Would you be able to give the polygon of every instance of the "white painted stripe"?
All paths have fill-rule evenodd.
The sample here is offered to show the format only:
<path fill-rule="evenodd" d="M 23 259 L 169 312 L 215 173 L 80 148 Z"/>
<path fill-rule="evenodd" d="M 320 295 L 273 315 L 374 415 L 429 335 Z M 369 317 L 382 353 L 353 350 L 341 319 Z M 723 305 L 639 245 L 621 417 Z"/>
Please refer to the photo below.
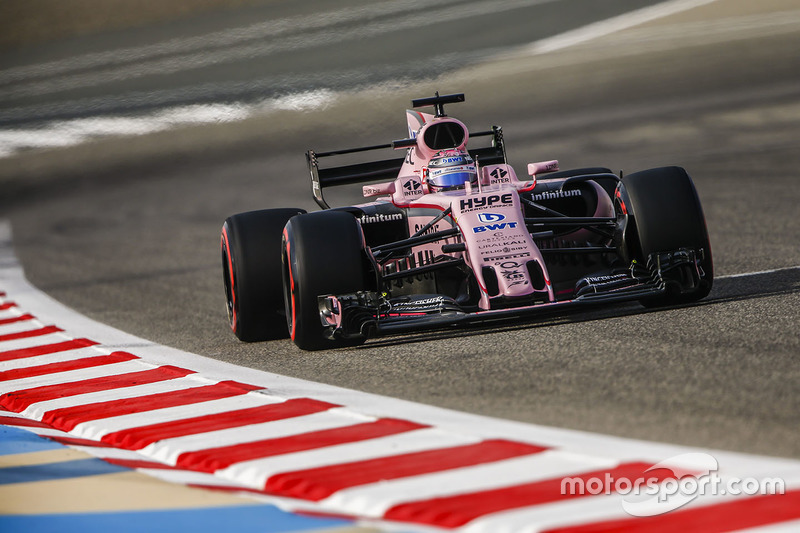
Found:
<path fill-rule="evenodd" d="M 71 447 L 90 454 L 95 457 L 103 459 L 112 459 L 137 461 L 135 460 L 154 462 L 149 458 L 144 456 L 134 451 L 119 448 L 109 447 L 104 447 L 82 446 L 71 445 Z M 71 437 L 73 436 L 64 432 L 64 436 Z"/>
<path fill-rule="evenodd" d="M 0 336 L 7 335 L 13 335 L 16 333 L 22 333 L 26 331 L 34 331 L 47 325 L 43 324 L 35 319 L 31 320 L 24 320 L 17 322 L 12 322 L 9 324 L 0 325 Z M 14 318 L 15 318 L 23 313 L 16 313 Z"/>
<path fill-rule="evenodd" d="M 25 416 L 20 413 L 18 413 L 11 411 L 6 411 L 5 409 L 1 408 L 0 409 L 0 416 L 6 417 L 17 418 L 21 420 L 30 420 L 30 418 Z"/>
<path fill-rule="evenodd" d="M 183 126 L 201 124 L 215 124 L 240 121 L 257 114 L 262 114 L 282 110 L 310 111 L 322 108 L 330 103 L 334 98 L 334 93 L 324 90 L 320 90 L 260 101 L 254 104 L 239 104 L 223 106 L 219 104 L 202 104 L 172 108 L 139 117 L 117 117 L 109 116 L 53 122 L 36 129 L 19 129 L 0 131 L 0 158 L 9 157 L 20 150 L 32 148 L 53 148 L 73 146 L 104 136 L 144 135 Z"/>
<path fill-rule="evenodd" d="M 203 433 L 163 440 L 152 444 L 142 449 L 140 453 L 169 464 L 175 464 L 179 455 L 186 452 L 197 451 L 258 441 L 285 437 L 323 430 L 348 427 L 356 424 L 375 421 L 373 417 L 358 414 L 345 409 L 339 408 L 304 416 Z"/>
<path fill-rule="evenodd" d="M 16 129 L 8 131 L 0 131 L 0 143 L 5 151 L 13 151 L 22 148 L 38 148 L 71 146 L 99 137 L 125 135 L 143 135 L 153 133 L 178 126 L 207 123 L 221 123 L 245 120 L 252 112 L 239 104 L 197 104 L 199 105 L 183 106 L 159 111 L 154 114 L 137 117 L 123 117 L 103 116 L 54 122 L 42 129 Z"/>
<path fill-rule="evenodd" d="M 65 74 L 70 72 L 129 63 L 168 55 L 194 53 L 255 41 L 278 37 L 292 32 L 304 34 L 314 30 L 362 21 L 367 21 L 377 16 L 387 16 L 421 8 L 431 8 L 455 3 L 463 0 L 408 0 L 401 2 L 391 0 L 359 7 L 349 6 L 343 9 L 282 18 L 227 29 L 198 36 L 175 38 L 162 42 L 140 46 L 86 54 L 56 61 L 10 68 L 0 72 L 0 84 L 7 84 L 37 77 Z"/>
<path fill-rule="evenodd" d="M 53 428 L 25 427 L 20 427 L 20 428 L 31 432 L 43 437 L 53 437 L 68 438 L 72 438 L 73 436 L 65 432 Z M 4 416 L 8 413 L 0 411 Z M 29 419 L 31 417 L 24 417 Z"/>
<path fill-rule="evenodd" d="M 800 529 L 800 519 L 796 520 L 793 520 L 777 524 L 737 530 L 738 533 L 797 533 Z"/>
<path fill-rule="evenodd" d="M 57 332 L 38 336 L 19 339 L 14 340 L 0 341 L 0 353 L 8 351 L 18 350 L 31 348 L 73 340 L 73 338 L 66 334 L 61 332 Z"/>
<path fill-rule="evenodd" d="M 540 40 L 534 43 L 527 49 L 527 53 L 542 54 L 570 47 L 583 43 L 648 22 L 712 3 L 718 0 L 669 0 L 655 5 L 646 7 L 601 21 L 584 26 L 575 30 L 566 32 L 556 36 Z"/>
<path fill-rule="evenodd" d="M 105 52 L 39 65 L 9 69 L 0 75 L 0 80 L 17 81 L 58 73 L 64 74 L 51 80 L 35 81 L 14 89 L 0 90 L 6 96 L 27 96 L 133 78 L 167 71 L 173 72 L 277 53 L 302 47 L 317 46 L 405 29 L 412 30 L 435 24 L 444 17 L 451 21 L 461 18 L 477 17 L 562 0 L 516 0 L 476 1 L 453 8 L 449 4 L 455 0 L 439 0 L 440 8 L 432 9 L 434 2 L 421 0 L 411 3 L 386 2 L 368 7 L 331 12 L 232 29 L 214 34 L 131 49 Z M 286 98 L 266 100 L 255 104 L 202 105 L 174 108 L 141 117 L 102 117 L 55 122 L 38 129 L 0 131 L 0 158 L 10 156 L 22 149 L 73 146 L 102 135 L 142 135 L 190 123 L 209 123 L 240 120 L 272 110 L 285 108 Z M 592 40 L 646 22 L 700 6 L 717 0 L 670 0 L 535 42 L 512 55 L 542 54 Z M 302 94 L 306 109 L 317 109 L 339 97 L 330 91 Z M 338 21 L 352 21 L 395 12 L 399 15 L 347 29 L 337 26 Z M 288 32 L 301 28 L 299 33 L 274 40 L 244 36 Z M 86 72 L 87 65 L 108 65 L 107 69 Z M 413 7 L 426 7 L 424 11 L 414 14 Z M 309 28 L 320 28 L 320 32 L 308 33 Z M 215 41 L 226 47 L 213 47 Z"/>
<path fill-rule="evenodd" d="M 627 518 L 634 519 L 623 510 L 622 504 L 623 496 L 614 494 L 581 497 L 565 501 L 515 509 L 491 514 L 478 518 L 462 528 L 464 533 L 519 533 L 528 532 L 533 533 L 552 528 Z"/>
<path fill-rule="evenodd" d="M 20 316 L 25 313 L 20 312 L 16 307 L 11 307 L 11 308 L 0 310 L 0 321 L 7 319 L 16 318 Z M 0 299 L 0 303 L 4 303 L 1 297 Z"/>
<path fill-rule="evenodd" d="M 12 318 L 26 313 L 15 306 L 12 306 L 5 309 L 0 309 L 0 319 Z M 0 304 L 13 303 L 5 297 L 0 296 Z"/>
<path fill-rule="evenodd" d="M 320 503 L 328 509 L 338 509 L 365 516 L 380 517 L 390 508 L 401 503 L 462 494 L 505 487 L 606 468 L 612 468 L 618 464 L 614 459 L 585 456 L 554 450 L 550 450 L 538 454 L 431 474 L 416 476 L 412 478 L 393 480 L 347 489 L 336 493 Z"/>
<path fill-rule="evenodd" d="M 27 416 L 39 420 L 49 411 L 57 409 L 68 408 L 102 402 L 135 398 L 166 392 L 170 392 L 203 386 L 209 384 L 203 380 L 193 376 L 187 376 L 147 384 L 116 388 L 102 391 L 75 395 L 34 403 L 22 412 Z"/>
<path fill-rule="evenodd" d="M 80 359 L 97 357 L 111 354 L 94 346 L 87 347 L 69 350 L 38 356 L 15 359 L 7 361 L 0 362 L 0 371 L 28 368 L 47 365 L 57 363 L 72 361 Z"/>
<path fill-rule="evenodd" d="M 174 73 L 255 58 L 266 58 L 279 53 L 314 47 L 327 46 L 341 42 L 382 35 L 386 33 L 407 30 L 418 31 L 425 27 L 439 24 L 445 16 L 449 24 L 460 19 L 477 17 L 539 4 L 555 2 L 561 0 L 495 0 L 490 3 L 480 0 L 476 0 L 468 4 L 461 4 L 457 10 L 448 6 L 437 10 L 427 9 L 417 12 L 402 9 L 401 14 L 395 17 L 374 19 L 368 24 L 345 27 L 337 26 L 315 32 L 304 31 L 273 40 L 267 39 L 249 40 L 233 46 L 196 50 L 176 55 L 149 57 L 135 63 L 117 62 L 104 69 L 83 71 L 38 81 L 31 81 L 22 85 L 5 89 L 0 87 L 0 96 L 8 99 L 37 96 L 109 83 L 125 81 L 166 72 Z"/>
<path fill-rule="evenodd" d="M 172 483 L 209 485 L 221 487 L 243 487 L 242 485 L 220 478 L 211 474 L 182 470 L 166 469 L 147 469 L 143 468 L 138 470 L 149 475 Z M 101 447 L 70 445 L 70 447 L 101 459 L 137 461 L 148 461 L 153 462 L 152 458 L 144 456 L 134 451 L 110 447 Z M 23 427 L 23 429 L 43 437 L 72 438 L 71 434 L 51 428 L 39 428 Z M 17 417 L 27 419 L 21 415 L 0 411 L 3 416 Z"/>
<path fill-rule="evenodd" d="M 67 385 L 90 379 L 115 376 L 155 369 L 158 366 L 135 359 L 134 360 L 115 363 L 83 369 L 72 370 L 6 381 L 0 381 L 0 393 L 5 393 L 30 389 L 40 387 L 60 384 Z"/>
<path fill-rule="evenodd" d="M 794 270 L 800 270 L 800 265 L 794 266 L 758 271 L 736 274 L 725 275 L 721 276 L 715 276 L 715 279 L 732 279 L 746 277 L 766 275 L 777 273 L 793 271 Z"/>
<path fill-rule="evenodd" d="M 268 395 L 260 395 L 247 394 L 239 396 L 207 401 L 114 417 L 103 419 L 102 425 L 95 424 L 90 434 L 93 439 L 100 440 L 107 434 L 122 430 L 191 418 L 233 411 L 239 409 L 245 409 L 271 403 L 281 403 L 286 399 Z M 83 423 L 76 426 L 74 431 L 79 432 L 90 431 L 84 426 L 88 423 Z"/>
<path fill-rule="evenodd" d="M 177 469 L 152 469 L 142 468 L 137 471 L 173 483 L 200 485 L 209 485 L 223 488 L 228 487 L 232 487 L 244 489 L 249 488 L 244 486 L 219 477 L 213 474 Z"/>
<path fill-rule="evenodd" d="M 660 25 L 656 31 L 650 26 L 620 33 L 604 40 L 597 46 L 612 47 L 628 46 L 636 48 L 638 52 L 658 50 L 667 47 L 674 47 L 676 42 L 694 45 L 703 45 L 747 39 L 767 33 L 771 35 L 796 32 L 800 21 L 800 9 L 787 11 L 749 14 L 742 16 L 731 16 L 718 19 L 689 22 L 684 20 L 671 25 Z"/>
<path fill-rule="evenodd" d="M 255 488 L 262 488 L 270 476 L 280 473 L 334 465 L 420 451 L 425 451 L 480 442 L 480 440 L 472 436 L 454 434 L 434 428 L 417 430 L 405 433 L 323 448 L 238 463 L 215 473 L 219 476 L 242 483 Z"/>
<path fill-rule="evenodd" d="M 43 325 L 34 319 L 27 319 L 29 320 L 18 321 L 7 324 L 0 325 L 0 336 L 30 331 L 41 328 Z"/>

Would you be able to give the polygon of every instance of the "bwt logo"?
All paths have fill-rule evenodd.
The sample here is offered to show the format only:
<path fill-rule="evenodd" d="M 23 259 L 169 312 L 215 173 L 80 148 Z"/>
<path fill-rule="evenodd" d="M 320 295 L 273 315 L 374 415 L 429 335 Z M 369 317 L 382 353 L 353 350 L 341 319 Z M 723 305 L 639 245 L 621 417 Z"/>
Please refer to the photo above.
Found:
<path fill-rule="evenodd" d="M 473 228 L 473 233 L 481 233 L 487 231 L 493 231 L 502 230 L 508 228 L 516 228 L 518 224 L 517 222 L 501 222 L 503 223 L 489 224 L 482 226 L 477 226 Z"/>
<path fill-rule="evenodd" d="M 478 216 L 479 221 L 483 223 L 488 223 L 499 222 L 505 219 L 505 216 L 501 214 L 489 213 L 479 213 Z"/>
<path fill-rule="evenodd" d="M 460 207 L 462 212 L 464 211 L 485 208 L 497 204 L 513 204 L 513 199 L 511 193 L 500 195 L 492 195 L 483 197 L 462 199 L 460 202 Z"/>

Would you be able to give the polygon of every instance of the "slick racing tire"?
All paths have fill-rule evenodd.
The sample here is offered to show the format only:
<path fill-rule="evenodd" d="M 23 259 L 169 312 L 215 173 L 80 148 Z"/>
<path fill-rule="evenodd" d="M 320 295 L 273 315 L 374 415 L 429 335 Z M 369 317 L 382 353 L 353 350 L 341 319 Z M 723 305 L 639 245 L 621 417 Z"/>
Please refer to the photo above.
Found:
<path fill-rule="evenodd" d="M 319 295 L 352 293 L 367 289 L 367 270 L 364 252 L 363 234 L 359 223 L 352 214 L 342 211 L 321 211 L 307 214 L 291 219 L 284 230 L 282 251 L 283 255 L 283 278 L 286 319 L 291 338 L 300 349 L 307 350 L 317 350 L 358 345 L 364 342 L 366 338 L 357 337 L 334 339 L 327 338 L 320 318 L 318 299 Z"/>
<path fill-rule="evenodd" d="M 225 294 L 230 326 L 236 336 L 242 341 L 251 342 L 283 338 L 287 337 L 284 312 L 281 259 L 281 242 L 283 228 L 292 217 L 306 211 L 299 209 L 269 209 L 247 212 L 231 216 L 224 222 L 221 233 L 221 248 Z"/>
<path fill-rule="evenodd" d="M 707 296 L 713 285 L 713 265 L 710 243 L 702 207 L 692 180 L 685 170 L 679 167 L 664 167 L 634 173 L 624 177 L 622 181 L 624 192 L 623 200 L 627 205 L 628 212 L 633 215 L 634 236 L 629 243 L 634 258 L 645 265 L 649 255 L 655 252 L 669 252 L 683 248 L 696 250 L 699 254 L 699 284 L 691 291 L 678 291 L 668 283 L 666 295 L 642 300 L 642 304 L 649 307 L 693 302 Z"/>

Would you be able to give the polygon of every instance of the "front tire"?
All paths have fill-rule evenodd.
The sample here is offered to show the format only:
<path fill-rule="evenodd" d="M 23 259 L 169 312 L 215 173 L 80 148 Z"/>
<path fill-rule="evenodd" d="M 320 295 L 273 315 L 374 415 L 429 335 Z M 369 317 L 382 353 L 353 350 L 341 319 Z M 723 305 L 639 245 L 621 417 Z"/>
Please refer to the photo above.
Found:
<path fill-rule="evenodd" d="M 623 200 L 633 220 L 634 233 L 628 243 L 633 257 L 644 264 L 652 253 L 670 252 L 683 248 L 695 250 L 699 261 L 699 281 L 696 287 L 689 291 L 670 290 L 663 296 L 642 300 L 645 306 L 658 306 L 693 302 L 708 295 L 712 287 L 714 274 L 710 243 L 702 207 L 692 180 L 685 170 L 679 167 L 664 167 L 633 173 L 623 178 L 624 195 Z"/>
<path fill-rule="evenodd" d="M 345 294 L 365 290 L 368 286 L 363 234 L 359 223 L 352 214 L 342 211 L 320 211 L 293 218 L 285 227 L 283 239 L 283 262 L 284 292 L 287 324 L 292 339 L 298 347 L 304 350 L 315 350 L 360 345 L 366 340 L 361 337 L 330 339 L 326 338 L 319 311 L 318 296 L 329 294 Z"/>
<path fill-rule="evenodd" d="M 230 328 L 241 341 L 252 342 L 283 338 L 287 336 L 285 321 L 283 299 L 281 257 L 281 241 L 283 228 L 293 216 L 306 212 L 300 209 L 270 209 L 247 212 L 231 216 L 224 222 L 221 233 L 221 248 L 225 293 Z"/>

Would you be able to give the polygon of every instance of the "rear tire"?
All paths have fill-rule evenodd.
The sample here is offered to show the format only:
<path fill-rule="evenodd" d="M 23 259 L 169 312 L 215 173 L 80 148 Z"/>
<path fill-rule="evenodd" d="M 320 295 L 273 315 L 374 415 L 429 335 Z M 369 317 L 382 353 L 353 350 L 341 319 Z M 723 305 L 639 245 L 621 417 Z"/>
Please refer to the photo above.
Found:
<path fill-rule="evenodd" d="M 634 258 L 645 264 L 649 255 L 658 252 L 669 252 L 682 248 L 702 250 L 702 256 L 698 255 L 701 274 L 698 286 L 691 292 L 668 291 L 665 295 L 641 301 L 645 306 L 659 306 L 692 302 L 707 296 L 713 285 L 713 263 L 709 238 L 701 204 L 692 180 L 682 167 L 663 167 L 630 174 L 623 178 L 624 199 L 629 215 L 632 214 L 634 230 L 628 243 Z"/>
<path fill-rule="evenodd" d="M 283 256 L 284 296 L 288 328 L 292 339 L 302 350 L 316 350 L 359 345 L 364 342 L 365 338 L 330 339 L 326 337 L 320 318 L 318 299 L 320 295 L 354 293 L 368 288 L 363 235 L 360 225 L 352 214 L 342 211 L 320 211 L 293 218 L 285 227 L 283 239 Z"/>
<path fill-rule="evenodd" d="M 288 336 L 285 322 L 282 281 L 281 254 L 281 240 L 283 228 L 292 217 L 306 212 L 300 209 L 270 209 L 247 212 L 231 216 L 223 224 L 221 235 L 221 247 L 225 293 L 230 327 L 236 336 L 242 341 L 251 342 L 283 338 Z"/>

